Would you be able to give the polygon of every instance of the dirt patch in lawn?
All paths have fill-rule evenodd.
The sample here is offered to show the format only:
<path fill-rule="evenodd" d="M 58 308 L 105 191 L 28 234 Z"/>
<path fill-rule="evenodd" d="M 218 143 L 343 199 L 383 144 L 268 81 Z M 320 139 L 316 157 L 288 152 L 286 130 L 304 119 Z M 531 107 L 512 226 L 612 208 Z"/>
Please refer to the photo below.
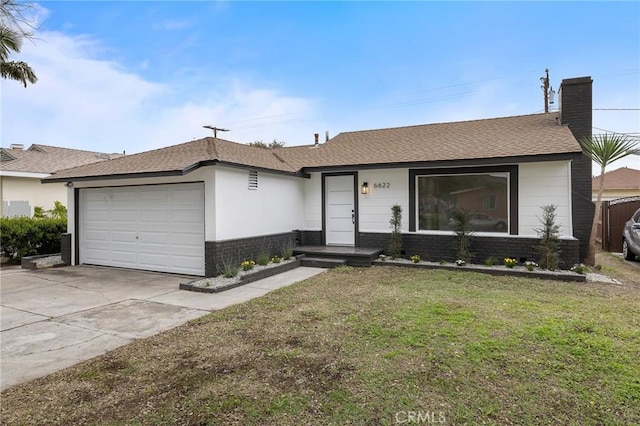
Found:
<path fill-rule="evenodd" d="M 640 286 L 632 272 L 609 258 L 600 261 L 604 268 L 612 268 L 622 284 L 570 283 L 456 271 L 414 270 L 389 267 L 339 268 L 241 305 L 231 307 L 148 339 L 140 340 L 89 361 L 2 393 L 1 424 L 386 424 L 407 423 L 409 416 L 441 420 L 448 424 L 636 424 L 640 422 L 640 367 L 636 361 L 640 348 Z"/>

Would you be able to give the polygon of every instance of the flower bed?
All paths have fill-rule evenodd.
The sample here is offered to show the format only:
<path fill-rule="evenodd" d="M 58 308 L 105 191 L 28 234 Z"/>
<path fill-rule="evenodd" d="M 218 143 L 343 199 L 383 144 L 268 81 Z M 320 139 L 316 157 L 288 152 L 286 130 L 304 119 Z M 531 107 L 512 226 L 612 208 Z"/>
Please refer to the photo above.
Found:
<path fill-rule="evenodd" d="M 504 275 L 521 276 L 544 279 L 574 282 L 585 282 L 588 277 L 584 274 L 580 274 L 572 271 L 560 270 L 553 271 L 540 269 L 529 271 L 525 266 L 515 266 L 511 267 L 503 266 L 486 266 L 474 264 L 469 264 L 457 265 L 453 263 L 442 263 L 423 261 L 415 262 L 411 260 L 398 258 L 394 259 L 387 258 L 384 260 L 374 260 L 372 263 L 377 266 L 397 266 L 414 268 L 433 269 L 460 270 L 484 273 L 495 275 Z"/>
<path fill-rule="evenodd" d="M 300 260 L 293 258 L 289 260 L 282 260 L 278 263 L 270 263 L 266 265 L 257 265 L 248 270 L 241 270 L 234 278 L 226 278 L 222 275 L 215 277 L 204 278 L 188 283 L 184 283 L 180 284 L 179 289 L 207 293 L 216 293 L 231 289 L 240 286 L 290 270 L 294 269 L 300 266 Z"/>

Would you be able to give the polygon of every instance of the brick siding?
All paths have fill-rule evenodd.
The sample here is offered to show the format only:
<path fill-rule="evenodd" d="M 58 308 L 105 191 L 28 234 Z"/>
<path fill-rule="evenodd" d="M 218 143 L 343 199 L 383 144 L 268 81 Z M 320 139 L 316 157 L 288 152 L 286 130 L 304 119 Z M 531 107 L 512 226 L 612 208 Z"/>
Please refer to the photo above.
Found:
<path fill-rule="evenodd" d="M 266 252 L 270 257 L 276 255 L 281 255 L 284 247 L 295 247 L 298 235 L 296 231 L 286 233 L 276 234 L 232 240 L 222 241 L 205 241 L 205 276 L 210 277 L 220 275 L 225 262 L 238 265 L 244 260 L 255 260 L 261 252 Z"/>
<path fill-rule="evenodd" d="M 62 233 L 61 236 L 61 256 L 62 260 L 65 265 L 71 265 L 71 251 L 72 233 Z"/>
<path fill-rule="evenodd" d="M 592 162 L 585 155 L 572 161 L 571 167 L 572 179 L 572 216 L 574 235 L 579 241 L 579 257 L 583 262 L 586 257 L 595 207 L 591 200 L 592 194 Z M 580 142 L 581 138 L 592 136 L 592 80 L 589 76 L 562 80 L 561 95 L 560 116 L 561 124 L 568 125 L 575 138 Z"/>
<path fill-rule="evenodd" d="M 493 256 L 501 262 L 503 258 L 510 257 L 522 261 L 530 260 L 537 261 L 535 249 L 539 242 L 538 238 L 529 238 L 512 236 L 502 237 L 475 237 L 471 236 L 472 263 L 483 264 L 486 258 Z M 408 233 L 410 234 L 402 234 L 403 252 L 406 257 L 417 254 L 424 260 L 437 262 L 442 260 L 453 263 L 457 258 L 454 235 L 429 235 Z M 561 240 L 560 269 L 568 269 L 579 261 L 579 243 L 576 239 Z M 389 243 L 390 233 L 360 233 L 360 239 L 361 247 L 378 247 L 386 249 Z"/>

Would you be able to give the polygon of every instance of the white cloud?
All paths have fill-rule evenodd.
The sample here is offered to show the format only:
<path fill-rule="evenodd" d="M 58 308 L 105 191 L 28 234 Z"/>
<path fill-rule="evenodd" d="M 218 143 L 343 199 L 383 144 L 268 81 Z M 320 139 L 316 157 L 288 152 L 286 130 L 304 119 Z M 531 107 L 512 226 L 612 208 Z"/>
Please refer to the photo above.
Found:
<path fill-rule="evenodd" d="M 309 120 L 312 113 L 312 102 L 307 99 L 285 96 L 274 90 L 253 87 L 237 79 L 229 78 L 206 85 L 199 79 L 189 86 L 190 81 L 180 80 L 180 87 L 167 83 L 150 82 L 140 75 L 127 71 L 118 63 L 99 58 L 105 51 L 104 46 L 94 40 L 84 37 L 72 37 L 56 32 L 39 34 L 43 41 L 34 45 L 26 45 L 19 57 L 33 67 L 38 77 L 38 82 L 25 88 L 17 82 L 3 81 L 0 137 L 3 147 L 13 143 L 38 143 L 109 152 L 120 152 L 124 150 L 130 153 L 171 145 L 210 135 L 211 131 L 201 128 L 206 124 L 230 128 L 234 131 L 218 135 L 239 142 L 249 142 L 257 139 L 270 140 L 276 138 L 292 145 L 301 143 L 300 126 L 289 126 L 293 119 L 299 124 Z M 217 90 L 203 91 L 201 87 L 217 87 Z M 188 99 L 189 93 L 197 93 L 198 97 Z M 311 138 L 305 135 L 304 142 Z"/>
<path fill-rule="evenodd" d="M 158 22 L 153 24 L 153 30 L 176 30 L 185 29 L 193 26 L 193 22 L 186 20 L 165 20 L 167 21 Z"/>

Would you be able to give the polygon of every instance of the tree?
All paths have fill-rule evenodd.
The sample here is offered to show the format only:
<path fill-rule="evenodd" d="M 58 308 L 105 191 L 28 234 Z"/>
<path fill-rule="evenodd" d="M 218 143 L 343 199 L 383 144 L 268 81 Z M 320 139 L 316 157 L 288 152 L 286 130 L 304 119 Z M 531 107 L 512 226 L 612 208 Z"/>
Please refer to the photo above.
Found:
<path fill-rule="evenodd" d="M 248 144 L 251 146 L 266 149 L 275 149 L 285 147 L 286 143 L 282 141 L 278 141 L 275 139 L 270 143 L 265 143 L 265 142 L 261 140 L 257 140 Z"/>
<path fill-rule="evenodd" d="M 556 223 L 556 206 L 552 204 L 541 207 L 543 211 L 543 215 L 540 221 L 542 226 L 536 230 L 540 240 L 538 245 L 535 249 L 539 256 L 538 261 L 540 267 L 544 269 L 553 270 L 557 269 L 560 255 L 560 242 L 559 233 L 560 227 Z"/>
<path fill-rule="evenodd" d="M 401 206 L 396 204 L 391 207 L 392 215 L 389 223 L 392 230 L 388 249 L 390 257 L 393 259 L 400 257 L 402 250 L 402 233 L 401 235 L 402 210 Z"/>
<path fill-rule="evenodd" d="M 594 162 L 600 166 L 600 182 L 598 190 L 587 255 L 585 260 L 585 264 L 593 266 L 595 263 L 596 241 L 598 226 L 598 221 L 601 215 L 601 201 L 605 178 L 605 168 L 613 162 L 638 152 L 638 147 L 637 142 L 629 139 L 625 134 L 604 134 L 581 138 L 581 142 L 584 154 Z"/>
<path fill-rule="evenodd" d="M 30 39 L 34 36 L 30 30 L 26 30 L 25 26 L 31 29 L 32 27 L 29 20 L 25 16 L 24 12 L 32 7 L 31 3 L 22 2 L 18 2 L 14 0 L 0 0 L 0 75 L 3 79 L 7 79 L 19 81 L 26 87 L 28 82 L 34 84 L 37 80 L 34 70 L 25 62 L 21 61 L 9 61 L 9 56 L 13 53 L 20 53 L 24 38 Z"/>

